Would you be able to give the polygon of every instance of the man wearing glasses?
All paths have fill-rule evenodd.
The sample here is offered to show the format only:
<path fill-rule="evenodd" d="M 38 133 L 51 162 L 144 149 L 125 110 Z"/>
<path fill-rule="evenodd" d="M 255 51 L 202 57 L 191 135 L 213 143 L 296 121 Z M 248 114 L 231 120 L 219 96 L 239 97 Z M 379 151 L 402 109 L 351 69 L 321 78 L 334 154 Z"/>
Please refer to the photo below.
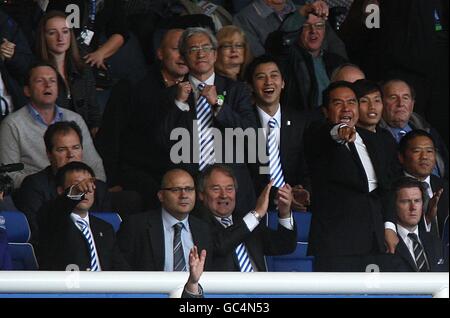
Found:
<path fill-rule="evenodd" d="M 299 36 L 298 42 L 290 47 L 290 53 L 288 58 L 280 62 L 282 68 L 285 72 L 285 78 L 286 84 L 284 99 L 282 104 L 293 105 L 299 109 L 317 117 L 321 114 L 319 108 L 322 103 L 322 92 L 330 83 L 330 77 L 333 70 L 345 62 L 345 59 L 341 56 L 330 52 L 323 47 L 326 31 L 326 24 L 324 18 L 318 16 L 313 14 L 309 14 L 307 19 L 304 23 Z"/>
<path fill-rule="evenodd" d="M 123 222 L 118 234 L 118 243 L 122 253 L 132 270 L 145 271 L 189 271 L 189 257 L 190 251 L 194 246 L 198 246 L 198 251 L 207 250 L 205 269 L 209 268 L 209 260 L 212 253 L 212 242 L 207 224 L 189 214 L 194 208 L 196 195 L 194 181 L 190 174 L 180 169 L 169 170 L 164 176 L 158 196 L 162 206 L 160 210 L 155 210 L 145 213 L 131 216 Z"/>
<path fill-rule="evenodd" d="M 189 132 L 190 154 L 183 153 L 181 162 L 171 156 L 167 161 L 169 167 L 176 165 L 188 171 L 194 176 L 216 162 L 225 162 L 229 163 L 237 176 L 239 182 L 246 191 L 242 191 L 238 199 L 239 204 L 243 204 L 243 210 L 251 209 L 255 201 L 255 197 L 249 172 L 244 160 L 239 161 L 235 158 L 240 155 L 243 159 L 247 151 L 243 147 L 236 149 L 239 141 L 231 145 L 233 151 L 232 156 L 225 158 L 231 151 L 230 146 L 225 150 L 225 129 L 229 128 L 246 130 L 248 128 L 256 129 L 257 125 L 255 116 L 252 109 L 251 97 L 249 89 L 244 83 L 231 80 L 215 73 L 214 67 L 217 57 L 217 40 L 208 29 L 200 28 L 188 28 L 183 33 L 180 39 L 179 46 L 180 53 L 189 69 L 189 73 L 185 80 L 171 88 L 175 98 L 168 104 L 162 127 L 163 147 L 167 148 L 167 154 L 171 154 L 173 146 L 178 144 L 181 140 L 171 140 L 171 134 L 176 129 L 184 128 Z M 216 136 L 219 130 L 221 136 Z"/>

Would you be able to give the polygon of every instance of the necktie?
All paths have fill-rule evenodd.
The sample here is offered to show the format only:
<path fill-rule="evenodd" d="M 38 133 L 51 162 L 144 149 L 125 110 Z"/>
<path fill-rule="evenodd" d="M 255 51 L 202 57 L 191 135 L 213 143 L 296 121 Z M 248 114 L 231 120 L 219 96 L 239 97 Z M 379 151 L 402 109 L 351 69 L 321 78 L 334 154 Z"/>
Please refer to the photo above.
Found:
<path fill-rule="evenodd" d="M 427 262 L 425 253 L 422 245 L 419 241 L 417 235 L 414 233 L 409 233 L 408 236 L 413 242 L 413 249 L 415 260 L 417 266 L 418 272 L 425 272 L 429 271 L 428 263 Z"/>
<path fill-rule="evenodd" d="M 277 122 L 275 118 L 271 118 L 268 123 L 269 127 L 269 132 L 267 140 L 267 145 L 269 160 L 269 164 L 270 176 L 273 181 L 274 179 L 273 186 L 279 188 L 284 186 L 285 182 L 281 164 L 278 143 L 277 144 L 276 134 Z"/>
<path fill-rule="evenodd" d="M 196 108 L 198 124 L 199 144 L 200 151 L 199 152 L 200 157 L 199 160 L 199 171 L 203 171 L 209 164 L 214 164 L 215 160 L 214 147 L 214 136 L 212 133 L 212 112 L 211 105 L 207 101 L 207 100 L 204 96 L 200 96 L 197 102 Z M 204 89 L 205 85 L 204 83 L 200 83 L 198 87 L 200 92 Z"/>
<path fill-rule="evenodd" d="M 181 233 L 183 226 L 184 225 L 180 222 L 173 226 L 174 230 L 173 251 L 173 271 L 186 271 L 186 264 L 184 256 L 183 248 L 181 238 Z"/>
<path fill-rule="evenodd" d="M 89 229 L 89 226 L 86 220 L 76 220 L 76 223 L 79 225 L 80 229 L 88 244 L 89 249 L 90 261 L 90 266 L 91 264 L 90 270 L 93 271 L 99 271 L 99 265 L 97 261 L 97 256 L 94 244 L 91 233 Z"/>
<path fill-rule="evenodd" d="M 241 273 L 242 272 L 254 272 L 253 268 L 250 261 L 245 245 L 242 243 L 237 246 L 236 250 L 235 251 L 238 261 Z M 226 228 L 232 225 L 232 222 L 231 217 L 223 217 L 225 218 L 221 218 L 221 222 Z"/>

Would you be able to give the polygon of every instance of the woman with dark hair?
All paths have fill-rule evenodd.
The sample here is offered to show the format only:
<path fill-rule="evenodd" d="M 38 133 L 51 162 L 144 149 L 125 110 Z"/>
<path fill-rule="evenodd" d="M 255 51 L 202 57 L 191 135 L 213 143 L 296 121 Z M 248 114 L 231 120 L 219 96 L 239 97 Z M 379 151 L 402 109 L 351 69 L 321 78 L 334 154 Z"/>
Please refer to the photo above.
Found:
<path fill-rule="evenodd" d="M 37 32 L 36 54 L 40 59 L 53 65 L 58 70 L 59 86 L 59 94 L 57 102 L 58 106 L 72 110 L 80 114 L 86 122 L 93 136 L 95 135 L 100 126 L 101 116 L 101 112 L 96 100 L 96 93 L 95 82 L 91 68 L 82 61 L 79 52 L 75 36 L 68 24 L 64 13 L 57 11 L 50 11 L 43 16 L 39 24 Z"/>
<path fill-rule="evenodd" d="M 242 80 L 244 76 L 246 66 L 250 63 L 252 56 L 249 45 L 244 32 L 240 28 L 233 25 L 229 25 L 222 28 L 217 34 L 218 45 L 217 58 L 215 65 L 215 69 L 218 74 L 236 80 Z"/>

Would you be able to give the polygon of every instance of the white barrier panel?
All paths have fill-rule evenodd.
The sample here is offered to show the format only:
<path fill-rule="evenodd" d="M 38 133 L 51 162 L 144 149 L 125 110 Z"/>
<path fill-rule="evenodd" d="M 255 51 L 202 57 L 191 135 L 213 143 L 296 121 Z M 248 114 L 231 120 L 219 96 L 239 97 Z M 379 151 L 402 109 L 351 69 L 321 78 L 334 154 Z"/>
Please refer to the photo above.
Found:
<path fill-rule="evenodd" d="M 449 297 L 449 273 L 272 273 L 205 272 L 200 281 L 206 293 L 219 294 L 341 294 L 354 295 L 367 294 L 398 295 L 433 295 L 437 297 Z M 9 271 L 11 272 L 0 272 L 0 293 L 142 293 L 167 293 L 173 296 L 178 295 L 188 277 L 188 273 L 156 272 L 52 272 Z"/>

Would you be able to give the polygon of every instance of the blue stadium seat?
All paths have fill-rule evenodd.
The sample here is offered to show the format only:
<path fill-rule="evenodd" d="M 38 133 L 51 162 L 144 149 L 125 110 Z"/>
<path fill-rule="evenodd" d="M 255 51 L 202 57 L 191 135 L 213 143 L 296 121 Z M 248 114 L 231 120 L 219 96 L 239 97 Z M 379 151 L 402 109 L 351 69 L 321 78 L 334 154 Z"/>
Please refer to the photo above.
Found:
<path fill-rule="evenodd" d="M 279 272 L 313 272 L 313 264 L 314 258 L 307 255 L 308 242 L 312 212 L 294 212 L 294 217 L 297 228 L 297 248 L 292 254 L 279 256 L 272 256 L 266 257 L 268 271 Z M 269 212 L 267 221 L 269 228 L 276 229 L 278 225 L 278 217 L 277 212 Z"/>
<path fill-rule="evenodd" d="M 115 232 L 117 232 L 119 230 L 122 220 L 119 214 L 114 212 L 88 212 L 92 215 L 107 222 L 111 224 Z"/>
<path fill-rule="evenodd" d="M 9 250 L 11 255 L 13 267 L 14 270 L 38 270 L 38 265 L 33 247 L 28 241 L 30 238 L 30 228 L 27 220 L 24 214 L 18 211 L 1 211 L 0 214 L 5 218 L 5 226 L 8 239 Z"/>

